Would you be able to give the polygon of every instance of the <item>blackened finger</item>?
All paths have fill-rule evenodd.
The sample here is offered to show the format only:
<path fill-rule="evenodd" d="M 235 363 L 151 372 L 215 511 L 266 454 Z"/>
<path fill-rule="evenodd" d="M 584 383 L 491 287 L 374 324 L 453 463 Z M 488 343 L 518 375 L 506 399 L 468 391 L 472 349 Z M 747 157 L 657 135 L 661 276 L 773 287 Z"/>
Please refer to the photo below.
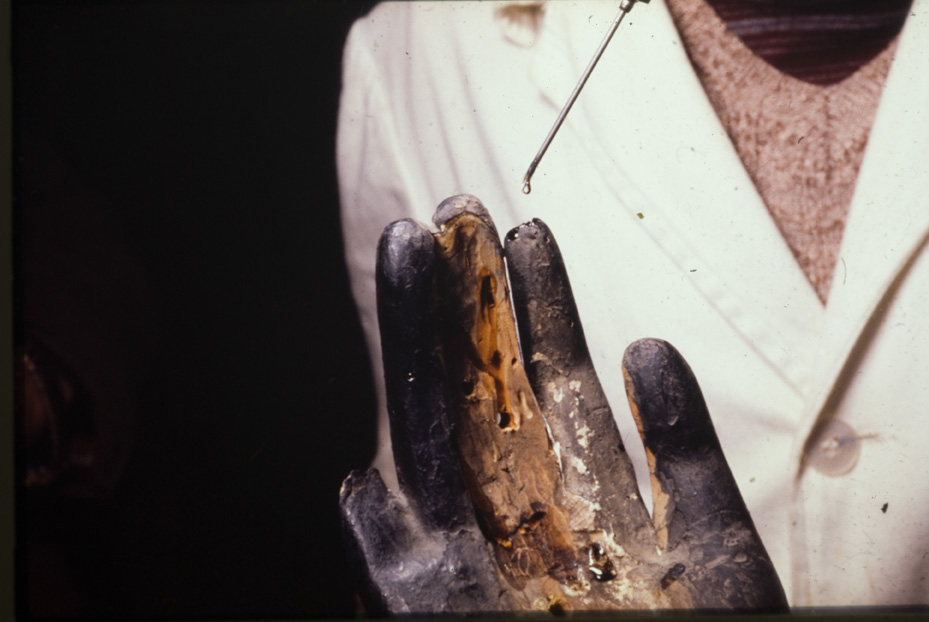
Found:
<path fill-rule="evenodd" d="M 374 614 L 384 614 L 397 608 L 391 594 L 390 583 L 383 580 L 381 575 L 390 571 L 397 561 L 405 558 L 407 552 L 415 547 L 418 538 L 413 529 L 414 522 L 409 520 L 409 511 L 396 496 L 389 493 L 376 469 L 371 469 L 366 472 L 354 471 L 344 480 L 340 492 L 340 513 L 344 540 L 349 564 L 356 579 L 356 586 L 367 610 Z"/>
<path fill-rule="evenodd" d="M 654 551 L 653 533 L 647 511 L 638 493 L 634 472 L 592 362 L 562 256 L 552 233 L 542 220 L 534 220 L 514 229 L 506 236 L 505 247 L 522 350 L 531 384 L 559 449 L 566 490 L 572 495 L 597 506 L 596 523 L 602 526 L 609 525 L 626 548 L 634 551 L 638 547 Z"/>
<path fill-rule="evenodd" d="M 682 356 L 667 341 L 644 339 L 630 344 L 624 356 L 623 369 L 630 406 L 643 439 L 651 473 L 655 524 L 660 548 L 665 551 L 680 549 L 688 554 L 679 572 L 693 585 L 697 607 L 732 607 L 740 609 L 781 609 L 787 605 L 783 590 L 742 498 L 718 440 L 705 402 L 694 374 Z"/>
<path fill-rule="evenodd" d="M 376 469 L 365 472 L 355 471 L 344 481 L 340 494 L 340 510 L 348 560 L 356 579 L 356 586 L 368 613 L 377 616 L 419 614 L 491 612 L 513 611 L 521 605 L 503 588 L 491 553 L 479 529 L 463 529 L 443 532 L 425 531 L 422 524 L 411 516 L 410 509 L 399 496 L 388 491 Z"/>
<path fill-rule="evenodd" d="M 453 423 L 448 405 L 445 375 L 438 351 L 434 305 L 435 242 L 431 233 L 423 226 L 411 220 L 402 220 L 387 226 L 379 242 L 376 275 L 378 313 L 381 336 L 387 398 L 394 458 L 401 489 L 427 526 L 438 528 L 449 528 L 474 521 L 473 510 L 461 478 L 452 435 Z"/>

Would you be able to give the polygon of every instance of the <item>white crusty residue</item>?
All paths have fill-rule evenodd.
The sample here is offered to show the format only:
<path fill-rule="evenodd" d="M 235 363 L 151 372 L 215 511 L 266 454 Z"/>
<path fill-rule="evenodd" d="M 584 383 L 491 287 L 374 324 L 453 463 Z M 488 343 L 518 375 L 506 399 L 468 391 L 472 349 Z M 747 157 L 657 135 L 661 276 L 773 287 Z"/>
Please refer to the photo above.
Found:
<path fill-rule="evenodd" d="M 546 386 L 547 389 L 555 403 L 560 404 L 564 397 L 564 393 L 561 387 L 557 386 L 555 382 L 548 382 Z"/>
<path fill-rule="evenodd" d="M 587 468 L 585 463 L 580 459 L 575 456 L 572 456 L 571 459 L 573 467 L 582 475 L 587 474 Z"/>
<path fill-rule="evenodd" d="M 588 426 L 585 423 L 582 427 L 577 430 L 576 435 L 578 443 L 582 448 L 587 449 L 589 445 L 589 440 L 592 432 Z"/>

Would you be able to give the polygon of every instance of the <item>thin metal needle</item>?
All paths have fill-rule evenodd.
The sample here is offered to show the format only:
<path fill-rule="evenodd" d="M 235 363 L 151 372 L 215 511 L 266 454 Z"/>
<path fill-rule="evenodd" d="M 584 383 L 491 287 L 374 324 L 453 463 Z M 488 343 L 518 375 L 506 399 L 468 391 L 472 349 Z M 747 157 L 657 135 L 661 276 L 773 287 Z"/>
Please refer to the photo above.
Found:
<path fill-rule="evenodd" d="M 625 16 L 632 8 L 637 0 L 627 0 L 622 0 L 618 13 L 595 53 L 570 96 L 558 116 L 553 126 L 546 137 L 524 176 L 522 190 L 524 194 L 529 194 L 531 190 L 530 180 L 541 160 L 579 95 L 581 91 L 617 29 Z M 647 2 L 650 0 L 638 0 L 639 1 Z"/>

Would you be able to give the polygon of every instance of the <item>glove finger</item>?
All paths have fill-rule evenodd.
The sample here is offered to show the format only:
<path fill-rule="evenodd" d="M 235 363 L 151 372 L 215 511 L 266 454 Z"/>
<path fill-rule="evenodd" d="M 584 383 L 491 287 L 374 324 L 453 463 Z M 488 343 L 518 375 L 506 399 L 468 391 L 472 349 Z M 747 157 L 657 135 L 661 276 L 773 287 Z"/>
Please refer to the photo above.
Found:
<path fill-rule="evenodd" d="M 675 567 L 675 579 L 686 572 L 686 580 L 694 586 L 695 607 L 782 608 L 787 606 L 783 590 L 742 498 L 718 440 L 699 386 L 693 373 L 683 357 L 667 342 L 645 338 L 630 344 L 624 356 L 623 370 L 630 406 L 643 439 L 652 477 L 655 524 L 661 549 L 670 553 L 679 547 L 688 551 L 688 559 Z"/>
<path fill-rule="evenodd" d="M 487 545 L 479 531 L 466 529 L 441 532 L 425 532 L 401 498 L 388 491 L 376 469 L 365 472 L 355 471 L 344 481 L 340 494 L 340 508 L 348 558 L 359 580 L 358 588 L 368 614 L 380 616 L 415 613 L 422 614 L 512 611 L 518 606 L 510 594 L 501 588 L 500 578 Z"/>
<path fill-rule="evenodd" d="M 557 461 L 540 411 L 522 365 L 506 275 L 502 247 L 486 209 L 471 195 L 460 195 L 447 199 L 437 210 L 435 222 L 439 227 L 437 274 L 441 303 L 444 357 L 450 395 L 456 414 L 456 436 L 464 478 L 483 528 L 494 545 L 500 567 L 519 591 L 545 591 L 536 579 L 548 576 L 567 581 L 577 579 L 578 563 L 565 513 L 559 502 L 561 482 Z"/>
<path fill-rule="evenodd" d="M 376 469 L 371 469 L 366 472 L 354 471 L 344 480 L 340 492 L 340 511 L 344 540 L 350 565 L 354 567 L 360 595 L 369 613 L 378 614 L 406 609 L 406 605 L 394 595 L 389 578 L 397 563 L 405 558 L 408 551 L 415 549 L 422 536 L 415 533 L 408 509 L 399 498 L 388 491 Z"/>
<path fill-rule="evenodd" d="M 505 247 L 522 350 L 530 381 L 560 451 L 565 487 L 568 493 L 600 507 L 593 514 L 595 526 L 611 526 L 621 543 L 632 552 L 637 552 L 636 546 L 654 552 L 653 529 L 645 506 L 639 495 L 634 472 L 592 362 L 564 263 L 555 239 L 548 227 L 541 220 L 533 220 L 512 230 L 506 237 Z"/>
<path fill-rule="evenodd" d="M 431 233 L 423 226 L 411 220 L 401 220 L 387 226 L 379 241 L 376 272 L 377 304 L 382 346 L 387 399 L 394 459 L 401 489 L 417 513 L 428 527 L 441 529 L 474 523 L 474 513 L 461 477 L 453 437 L 453 420 L 449 409 L 445 377 L 438 349 L 434 304 L 435 241 Z"/>

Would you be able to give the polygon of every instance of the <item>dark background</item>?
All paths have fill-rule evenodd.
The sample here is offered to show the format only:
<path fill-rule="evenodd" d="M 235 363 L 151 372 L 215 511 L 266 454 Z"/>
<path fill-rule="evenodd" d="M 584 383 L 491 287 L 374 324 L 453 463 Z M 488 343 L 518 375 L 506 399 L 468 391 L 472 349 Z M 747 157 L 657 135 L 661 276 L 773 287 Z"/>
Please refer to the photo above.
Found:
<path fill-rule="evenodd" d="M 29 339 L 46 340 L 76 377 L 88 376 L 88 403 L 121 404 L 131 429 L 131 454 L 111 494 L 84 500 L 59 491 L 17 492 L 17 614 L 22 617 L 56 615 L 102 618 L 262 618 L 354 615 L 356 607 L 341 548 L 337 509 L 338 487 L 349 470 L 366 466 L 374 451 L 374 404 L 365 351 L 347 285 L 339 230 L 334 148 L 342 43 L 351 23 L 374 3 L 301 0 L 90 2 L 13 2 L 15 305 L 18 347 Z"/>

